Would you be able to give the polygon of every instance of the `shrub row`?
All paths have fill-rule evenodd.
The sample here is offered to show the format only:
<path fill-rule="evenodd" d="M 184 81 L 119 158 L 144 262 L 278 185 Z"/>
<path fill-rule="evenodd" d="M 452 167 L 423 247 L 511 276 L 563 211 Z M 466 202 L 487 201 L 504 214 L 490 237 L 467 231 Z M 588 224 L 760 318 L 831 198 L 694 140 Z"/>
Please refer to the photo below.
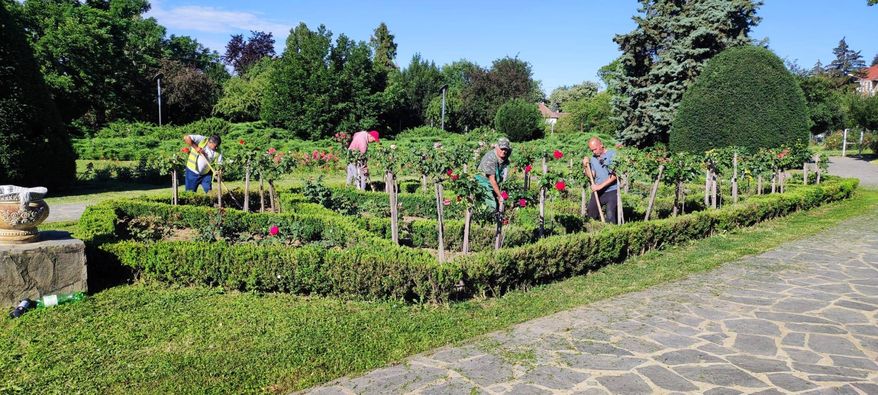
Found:
<path fill-rule="evenodd" d="M 345 218 L 324 213 L 324 225 L 345 231 L 345 237 L 359 240 L 345 249 L 314 244 L 302 247 L 194 242 L 166 242 L 148 243 L 118 240 L 115 225 L 121 215 L 163 215 L 172 220 L 171 213 L 187 218 L 199 218 L 210 210 L 202 208 L 185 208 L 149 203 L 117 202 L 91 207 L 83 217 L 83 234 L 92 238 L 90 246 L 97 247 L 124 265 L 134 268 L 144 277 L 181 284 L 208 284 L 248 290 L 289 292 L 373 299 L 402 299 L 416 301 L 441 301 L 479 295 L 500 295 L 511 290 L 549 282 L 584 273 L 650 250 L 708 236 L 714 233 L 753 225 L 762 221 L 849 197 L 859 183 L 855 180 L 839 180 L 816 185 L 791 188 L 787 193 L 754 197 L 739 204 L 672 218 L 609 227 L 597 232 L 552 236 L 532 244 L 477 253 L 440 264 L 426 252 L 395 245 L 370 233 Z M 230 211 L 234 221 L 261 226 L 278 221 L 279 217 L 305 216 L 301 214 L 249 214 Z"/>
<path fill-rule="evenodd" d="M 774 194 L 754 197 L 742 203 L 682 216 L 645 222 L 637 222 L 611 227 L 596 233 L 580 233 L 569 235 L 550 237 L 526 246 L 479 253 L 456 260 L 468 293 L 488 295 L 500 295 L 510 290 L 549 282 L 588 272 L 612 263 L 624 261 L 627 257 L 662 247 L 709 236 L 714 233 L 755 225 L 762 221 L 818 206 L 824 203 L 849 198 L 858 185 L 858 180 L 843 179 L 814 186 L 799 187 L 782 194 Z"/>

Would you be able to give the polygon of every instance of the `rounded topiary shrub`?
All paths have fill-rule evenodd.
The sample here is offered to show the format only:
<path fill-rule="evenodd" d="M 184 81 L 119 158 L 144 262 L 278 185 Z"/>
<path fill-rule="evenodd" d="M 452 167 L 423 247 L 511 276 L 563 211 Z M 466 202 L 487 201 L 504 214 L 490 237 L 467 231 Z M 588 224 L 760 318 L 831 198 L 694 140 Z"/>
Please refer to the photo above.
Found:
<path fill-rule="evenodd" d="M 67 131 L 51 98 L 30 47 L 26 41 L 25 33 L 9 11 L 8 6 L 4 1 L 0 6 L 0 57 L 0 183 L 13 183 L 29 187 L 41 185 L 51 188 L 69 185 L 75 178 L 75 158 Z"/>
<path fill-rule="evenodd" d="M 717 55 L 706 64 L 701 74 L 684 95 L 670 132 L 670 148 L 675 151 L 703 152 L 712 148 L 731 146 L 740 146 L 752 148 L 773 147 L 809 141 L 809 120 L 804 95 L 783 63 L 773 52 L 761 47 L 743 46 L 728 49 Z"/>
<path fill-rule="evenodd" d="M 495 116 L 494 123 L 497 130 L 508 137 L 512 141 L 524 141 L 543 137 L 543 121 L 537 105 L 521 99 L 512 99 L 499 107 Z"/>

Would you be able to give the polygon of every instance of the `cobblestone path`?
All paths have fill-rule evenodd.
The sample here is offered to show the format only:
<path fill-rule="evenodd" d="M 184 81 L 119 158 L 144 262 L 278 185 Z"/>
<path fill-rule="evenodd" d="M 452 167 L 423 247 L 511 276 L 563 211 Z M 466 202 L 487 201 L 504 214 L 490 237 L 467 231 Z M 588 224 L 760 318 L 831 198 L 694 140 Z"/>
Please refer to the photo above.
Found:
<path fill-rule="evenodd" d="M 462 346 L 442 348 L 410 358 L 401 364 L 373 371 L 361 377 L 342 379 L 309 391 L 316 394 L 334 393 L 499 394 L 592 394 L 687 393 L 728 394 L 751 393 L 878 394 L 878 229 L 878 213 L 848 221 L 819 235 L 781 246 L 770 252 L 736 261 L 710 272 L 690 277 L 686 280 L 633 293 L 517 325 L 508 330 L 489 334 Z"/>

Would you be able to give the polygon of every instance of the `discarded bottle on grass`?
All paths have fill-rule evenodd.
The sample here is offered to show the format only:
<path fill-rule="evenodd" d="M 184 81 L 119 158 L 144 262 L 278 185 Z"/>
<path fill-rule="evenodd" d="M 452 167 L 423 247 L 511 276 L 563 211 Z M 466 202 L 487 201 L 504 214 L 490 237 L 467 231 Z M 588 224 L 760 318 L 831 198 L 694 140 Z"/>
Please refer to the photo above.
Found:
<path fill-rule="evenodd" d="M 62 304 L 79 301 L 85 299 L 85 294 L 81 292 L 74 293 L 70 293 L 49 295 L 45 295 L 37 301 L 37 307 L 50 307 Z"/>
<path fill-rule="evenodd" d="M 17 318 L 24 314 L 28 310 L 35 306 L 35 302 L 29 299 L 23 299 L 17 306 L 10 314 L 10 318 Z"/>

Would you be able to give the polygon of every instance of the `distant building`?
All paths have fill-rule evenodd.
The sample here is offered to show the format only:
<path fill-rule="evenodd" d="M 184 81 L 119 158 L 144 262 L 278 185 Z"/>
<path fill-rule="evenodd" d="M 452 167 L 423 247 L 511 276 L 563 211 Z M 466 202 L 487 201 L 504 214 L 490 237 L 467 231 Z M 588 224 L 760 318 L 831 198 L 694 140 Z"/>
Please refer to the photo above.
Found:
<path fill-rule="evenodd" d="M 864 70 L 862 76 L 863 77 L 856 77 L 859 84 L 856 91 L 865 96 L 875 96 L 878 91 L 878 65 L 876 65 Z"/>
<path fill-rule="evenodd" d="M 563 116 L 568 115 L 563 113 L 554 111 L 549 108 L 545 103 L 542 102 L 537 105 L 541 114 L 544 119 L 546 124 L 551 125 L 554 129 L 554 126 L 559 118 Z"/>

